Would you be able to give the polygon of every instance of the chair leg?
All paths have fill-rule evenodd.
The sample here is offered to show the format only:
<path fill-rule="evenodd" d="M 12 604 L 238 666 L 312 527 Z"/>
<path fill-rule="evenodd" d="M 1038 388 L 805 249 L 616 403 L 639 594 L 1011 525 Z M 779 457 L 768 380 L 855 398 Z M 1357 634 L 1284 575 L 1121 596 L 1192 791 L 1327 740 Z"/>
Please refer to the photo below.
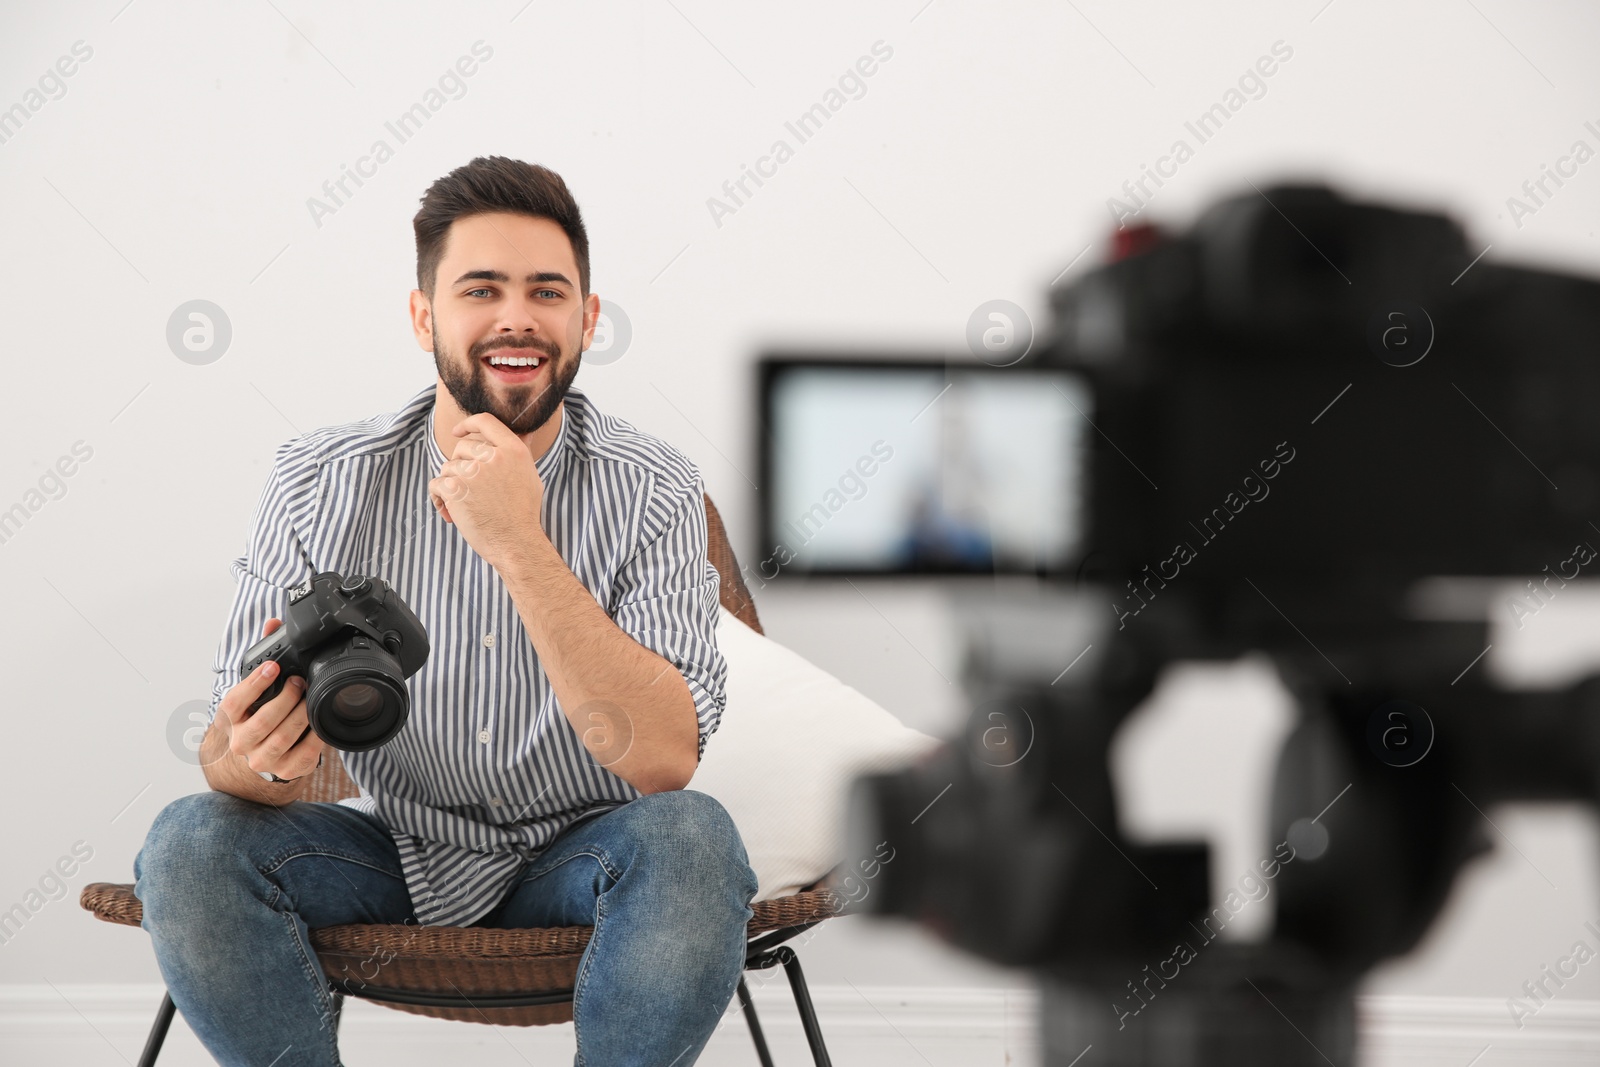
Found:
<path fill-rule="evenodd" d="M 772 955 L 781 961 L 787 974 L 816 1067 L 831 1067 L 831 1061 L 824 1044 L 821 1032 L 798 957 L 788 945 L 775 948 Z"/>
<path fill-rule="evenodd" d="M 738 983 L 737 994 L 757 1051 L 762 1067 L 774 1067 L 772 1059 L 752 1000 L 742 974 Z"/>
<path fill-rule="evenodd" d="M 161 1049 L 176 1010 L 169 992 L 164 992 L 164 996 L 137 1067 L 153 1067 Z"/>

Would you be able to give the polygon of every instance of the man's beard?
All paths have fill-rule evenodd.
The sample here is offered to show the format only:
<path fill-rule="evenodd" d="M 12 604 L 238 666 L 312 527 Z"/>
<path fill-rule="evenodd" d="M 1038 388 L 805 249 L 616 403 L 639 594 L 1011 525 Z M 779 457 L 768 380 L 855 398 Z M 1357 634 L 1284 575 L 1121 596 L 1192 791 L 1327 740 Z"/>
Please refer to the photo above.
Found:
<path fill-rule="evenodd" d="M 520 437 L 541 428 L 554 413 L 568 391 L 579 368 L 582 352 L 574 352 L 570 359 L 563 357 L 558 343 L 541 339 L 503 341 L 498 338 L 472 346 L 464 368 L 442 350 L 439 335 L 434 333 L 434 352 L 437 372 L 457 404 L 469 415 L 489 412 Z M 491 373 L 483 358 L 487 351 L 522 350 L 545 357 L 548 368 L 543 380 L 527 385 L 502 389 L 489 380 Z"/>

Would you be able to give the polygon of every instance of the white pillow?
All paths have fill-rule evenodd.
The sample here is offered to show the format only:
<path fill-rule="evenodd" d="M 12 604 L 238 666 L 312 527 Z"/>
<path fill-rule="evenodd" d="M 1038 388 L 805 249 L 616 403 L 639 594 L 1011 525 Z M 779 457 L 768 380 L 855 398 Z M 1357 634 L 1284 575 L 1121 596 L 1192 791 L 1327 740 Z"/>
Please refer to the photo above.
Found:
<path fill-rule="evenodd" d="M 727 662 L 726 707 L 689 787 L 721 801 L 739 830 L 759 886 L 755 901 L 788 895 L 818 879 L 843 860 L 845 808 L 849 785 L 855 776 L 907 765 L 939 744 L 940 740 L 903 725 L 888 711 L 787 648 L 754 631 L 720 606 L 716 641 Z"/>

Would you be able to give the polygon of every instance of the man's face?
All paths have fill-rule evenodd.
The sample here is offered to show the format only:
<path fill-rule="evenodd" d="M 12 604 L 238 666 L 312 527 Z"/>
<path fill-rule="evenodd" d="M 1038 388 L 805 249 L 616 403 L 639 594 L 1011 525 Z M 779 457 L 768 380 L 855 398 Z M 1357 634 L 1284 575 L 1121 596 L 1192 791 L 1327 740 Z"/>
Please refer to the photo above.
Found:
<path fill-rule="evenodd" d="M 599 297 L 580 297 L 578 271 L 570 240 L 553 220 L 501 213 L 462 217 L 451 224 L 438 271 L 429 315 L 420 292 L 413 293 L 413 314 L 420 342 L 431 341 L 439 376 L 456 402 L 468 415 L 489 412 L 519 436 L 536 431 L 549 420 L 570 387 L 598 317 Z M 533 366 L 506 366 L 501 360 L 538 360 Z"/>

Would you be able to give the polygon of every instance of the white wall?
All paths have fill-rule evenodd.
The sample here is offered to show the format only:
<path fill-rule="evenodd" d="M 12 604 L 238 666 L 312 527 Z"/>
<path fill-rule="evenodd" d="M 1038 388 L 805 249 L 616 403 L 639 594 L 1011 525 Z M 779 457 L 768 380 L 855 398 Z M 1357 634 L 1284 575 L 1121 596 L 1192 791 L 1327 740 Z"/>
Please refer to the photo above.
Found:
<path fill-rule="evenodd" d="M 156 972 L 142 933 L 94 925 L 74 903 L 84 880 L 126 881 L 148 822 L 166 801 L 204 785 L 167 741 L 172 712 L 209 692 L 211 656 L 232 588 L 226 565 L 237 554 L 273 448 L 301 430 L 390 410 L 433 376 L 404 318 L 415 267 L 409 220 L 427 183 L 477 154 L 501 153 L 546 163 L 565 175 L 587 215 L 597 291 L 627 311 L 635 334 L 623 359 L 584 370 L 578 381 L 606 408 L 680 445 L 700 463 L 742 555 L 755 553 L 751 356 L 768 342 L 960 348 L 970 310 L 996 296 L 1016 301 L 1043 323 L 1044 287 L 1087 246 L 1075 273 L 1101 255 L 1111 225 L 1105 202 L 1280 39 L 1294 57 L 1158 194 L 1146 214 L 1180 226 L 1218 195 L 1287 175 L 1331 180 L 1350 192 L 1446 207 L 1497 260 L 1600 269 L 1600 162 L 1589 163 L 1533 217 L 1512 222 L 1505 201 L 1600 119 L 1593 60 L 1600 10 L 1585 4 L 1298 2 L 1140 5 L 808 2 L 786 8 L 719 2 L 340 6 L 292 0 L 240 5 L 110 0 L 91 6 L 8 6 L 0 20 L 0 109 L 12 106 L 79 40 L 93 53 L 0 149 L 1 277 L 9 347 L 0 509 L 11 506 L 80 439 L 94 455 L 0 550 L 7 699 L 0 908 L 10 907 L 80 840 L 94 850 L 64 899 L 47 904 L 0 952 L 0 984 L 154 981 Z M 1506 997 L 1566 950 L 1600 908 L 1590 819 L 1524 809 L 1495 818 L 1512 843 L 1471 871 L 1425 955 L 1381 975 L 1379 991 Z M 874 607 L 846 588 L 768 589 L 760 604 L 770 631 L 924 729 L 959 722 L 954 631 L 950 605 L 928 586 L 876 587 Z M 884 928 L 817 938 L 813 969 L 838 982 L 1006 984 L 1021 979 L 966 963 L 913 932 Z M 734 214 L 715 222 L 706 204 L 880 40 L 894 51 L 850 101 Z M 480 38 L 494 56 L 334 214 L 314 223 L 306 201 L 359 157 Z M 1270 722 L 1272 689 L 1247 665 L 1179 673 L 1160 699 L 1175 707 Z M 1238 791 L 1221 802 L 1218 781 L 1259 772 L 1220 753 L 1180 781 L 1235 856 L 1249 854 L 1254 818 Z M 165 342 L 169 314 L 197 297 L 220 304 L 233 325 L 231 348 L 207 367 L 180 362 Z M 1593 659 L 1592 622 L 1577 617 L 1547 631 Z M 1586 972 L 1572 996 L 1600 997 L 1600 977 Z"/>

